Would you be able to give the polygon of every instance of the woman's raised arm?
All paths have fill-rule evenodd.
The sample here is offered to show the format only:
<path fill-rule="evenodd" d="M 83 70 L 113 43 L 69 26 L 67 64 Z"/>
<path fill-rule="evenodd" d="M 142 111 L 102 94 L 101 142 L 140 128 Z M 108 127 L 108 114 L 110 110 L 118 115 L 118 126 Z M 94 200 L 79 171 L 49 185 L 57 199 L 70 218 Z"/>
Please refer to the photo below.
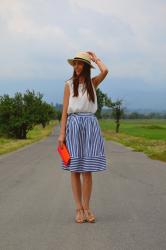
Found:
<path fill-rule="evenodd" d="M 101 60 L 102 59 L 97 58 L 97 55 L 96 57 L 95 53 L 88 51 L 87 51 L 90 55 L 91 56 L 91 60 L 96 63 L 100 70 L 100 73 L 94 77 L 92 78 L 93 84 L 95 87 L 96 89 L 97 87 L 101 82 L 105 78 L 109 71 L 107 67 Z"/>

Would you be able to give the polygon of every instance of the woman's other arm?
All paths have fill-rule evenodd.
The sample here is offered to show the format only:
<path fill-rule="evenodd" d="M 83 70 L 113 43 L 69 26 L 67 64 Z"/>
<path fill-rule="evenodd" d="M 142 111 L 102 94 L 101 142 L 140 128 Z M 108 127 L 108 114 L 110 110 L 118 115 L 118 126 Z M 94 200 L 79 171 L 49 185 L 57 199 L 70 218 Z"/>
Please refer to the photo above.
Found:
<path fill-rule="evenodd" d="M 58 143 L 61 148 L 63 143 L 64 143 L 66 134 L 66 129 L 67 113 L 68 105 L 69 101 L 70 91 L 68 84 L 66 82 L 64 89 L 63 105 L 63 109 L 61 118 L 60 127 L 60 134 L 58 138 Z"/>

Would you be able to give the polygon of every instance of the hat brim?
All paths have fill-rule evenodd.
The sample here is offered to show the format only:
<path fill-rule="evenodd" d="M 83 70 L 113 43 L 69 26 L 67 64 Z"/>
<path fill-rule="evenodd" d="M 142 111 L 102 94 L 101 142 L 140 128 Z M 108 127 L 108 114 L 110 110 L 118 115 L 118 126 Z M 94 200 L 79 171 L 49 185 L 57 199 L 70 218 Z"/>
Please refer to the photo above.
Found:
<path fill-rule="evenodd" d="M 90 64 L 90 67 L 95 69 L 95 67 L 93 65 L 86 61 L 82 59 L 67 59 L 68 63 L 73 66 L 73 64 L 75 60 L 83 61 L 83 62 L 88 64 L 89 66 Z"/>

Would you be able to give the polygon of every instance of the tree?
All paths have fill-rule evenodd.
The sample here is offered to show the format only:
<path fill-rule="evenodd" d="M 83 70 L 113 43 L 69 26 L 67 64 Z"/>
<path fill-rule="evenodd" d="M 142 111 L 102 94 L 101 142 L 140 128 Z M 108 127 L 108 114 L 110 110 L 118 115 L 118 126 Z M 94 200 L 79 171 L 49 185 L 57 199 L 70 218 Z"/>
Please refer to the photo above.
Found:
<path fill-rule="evenodd" d="M 9 97 L 9 95 L 0 96 L 0 127 L 1 133 L 2 133 L 10 137 L 12 137 L 20 139 L 26 139 L 26 138 L 28 131 L 32 129 L 36 124 L 40 124 L 40 122 L 44 128 L 48 122 L 55 116 L 55 108 L 51 105 L 44 102 L 42 100 L 43 95 L 40 93 L 35 94 L 35 93 L 36 92 L 27 90 L 25 94 L 22 95 L 21 93 L 17 92 L 14 97 Z"/>
<path fill-rule="evenodd" d="M 40 115 L 37 123 L 42 124 L 43 128 L 45 128 L 48 123 L 49 123 L 50 119 L 55 119 L 55 117 L 56 113 L 55 108 L 54 106 L 49 104 L 45 102 L 43 102 L 39 105 L 38 109 L 38 113 L 43 115 Z"/>
<path fill-rule="evenodd" d="M 103 93 L 98 87 L 96 91 L 97 96 L 98 110 L 97 108 L 96 114 L 97 118 L 100 118 L 98 119 L 102 118 L 101 111 L 103 107 L 103 106 L 107 106 L 109 104 L 110 106 L 111 100 L 112 99 L 108 98 L 107 94 Z"/>
<path fill-rule="evenodd" d="M 122 108 L 122 100 L 118 100 L 116 101 L 111 103 L 112 110 L 113 110 L 112 114 L 115 119 L 116 125 L 116 133 L 120 132 L 119 131 L 120 123 L 120 118 L 121 120 L 123 113 L 124 115 L 124 108 Z"/>
<path fill-rule="evenodd" d="M 61 110 L 57 110 L 56 113 L 56 120 L 57 118 L 60 124 L 62 113 L 62 111 Z"/>

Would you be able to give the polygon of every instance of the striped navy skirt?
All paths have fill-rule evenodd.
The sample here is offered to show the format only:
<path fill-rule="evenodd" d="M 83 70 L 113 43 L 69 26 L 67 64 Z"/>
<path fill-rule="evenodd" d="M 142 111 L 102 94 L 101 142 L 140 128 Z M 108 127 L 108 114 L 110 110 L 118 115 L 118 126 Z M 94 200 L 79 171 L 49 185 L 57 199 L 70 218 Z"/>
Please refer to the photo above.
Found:
<path fill-rule="evenodd" d="M 72 113 L 68 114 L 67 118 L 66 127 L 66 132 L 65 143 L 67 147 L 71 157 L 69 164 L 68 163 L 67 167 L 61 159 L 62 165 L 62 169 L 74 172 L 95 172 L 99 171 L 106 170 L 106 158 L 104 148 L 104 141 L 99 124 L 97 118 L 95 114 L 90 112 L 80 112 L 76 113 Z"/>

